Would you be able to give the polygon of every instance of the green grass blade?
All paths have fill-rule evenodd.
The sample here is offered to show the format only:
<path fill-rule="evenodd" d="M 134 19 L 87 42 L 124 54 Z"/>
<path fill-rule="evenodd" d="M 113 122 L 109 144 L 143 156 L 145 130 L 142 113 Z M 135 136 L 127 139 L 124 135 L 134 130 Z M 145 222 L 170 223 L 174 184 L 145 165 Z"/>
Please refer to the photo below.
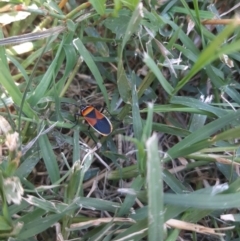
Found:
<path fill-rule="evenodd" d="M 217 131 L 224 127 L 224 126 L 228 125 L 232 122 L 237 120 L 240 116 L 240 111 L 236 111 L 238 112 L 230 113 L 218 119 L 213 121 L 202 128 L 194 132 L 188 136 L 183 140 L 168 150 L 168 155 L 174 159 L 179 151 L 180 150 L 184 148 L 189 147 L 193 144 L 206 138 L 210 138 L 208 137 L 213 134 Z"/>
<path fill-rule="evenodd" d="M 234 43 L 228 45 L 222 46 L 222 45 L 227 38 L 228 36 L 232 34 L 236 27 L 233 21 L 233 23 L 226 27 L 209 45 L 200 55 L 197 61 L 186 76 L 179 82 L 174 91 L 174 94 L 184 86 L 190 79 L 192 77 L 205 66 L 209 64 L 220 56 L 225 53 L 226 54 L 236 51 L 240 49 L 240 45 L 238 41 Z"/>
<path fill-rule="evenodd" d="M 14 81 L 11 75 L 8 65 L 6 57 L 5 48 L 1 46 L 0 49 L 0 82 L 1 84 L 11 97 L 16 104 L 20 105 L 22 98 L 22 94 L 17 86 Z M 38 118 L 28 104 L 28 103 L 25 102 L 23 106 L 23 111 L 25 115 L 26 115 L 30 118 L 34 118 L 38 119 Z M 0 31 L 0 38 L 3 38 L 2 31 Z"/>
<path fill-rule="evenodd" d="M 194 108 L 197 110 L 202 110 L 207 111 L 216 115 L 217 116 L 221 117 L 227 114 L 228 113 L 226 110 L 216 107 L 212 106 L 209 104 L 196 99 L 182 96 L 174 96 L 171 100 L 170 102 L 173 104 L 177 104 L 186 106 Z"/>
<path fill-rule="evenodd" d="M 117 214 L 117 216 L 121 216 L 120 217 L 128 214 L 129 212 L 129 211 L 134 204 L 135 202 L 135 196 L 130 194 L 128 194 L 125 198 L 125 199 L 119 210 Z M 131 190 L 132 189 L 136 191 L 142 190 L 141 189 L 144 184 L 144 180 L 141 176 L 137 176 L 139 177 L 135 178 L 131 186 Z"/>
<path fill-rule="evenodd" d="M 138 99 L 137 93 L 136 80 L 136 76 L 133 72 L 132 75 L 132 111 L 133 125 L 134 135 L 139 141 L 142 136 L 142 130 L 143 130 L 141 118 L 139 110 Z"/>
<path fill-rule="evenodd" d="M 40 233 L 47 229 L 51 226 L 57 222 L 62 218 L 64 214 L 52 214 L 42 218 L 38 218 L 25 224 L 21 232 L 18 237 L 20 239 L 27 239 Z"/>
<path fill-rule="evenodd" d="M 220 209 L 218 210 L 225 209 L 236 208 L 240 206 L 238 201 L 240 197 L 240 193 L 212 195 L 202 193 L 200 194 L 165 194 L 164 198 L 165 202 L 166 203 L 179 206 L 186 207 L 193 207 L 199 209 Z"/>
<path fill-rule="evenodd" d="M 134 34 L 137 30 L 139 27 L 140 22 L 143 16 L 142 14 L 143 8 L 142 4 L 138 3 L 138 5 L 136 5 L 136 7 L 128 24 L 125 35 L 124 36 L 121 47 L 121 52 L 123 52 L 126 44 L 130 38 L 132 34 Z M 136 1 L 140 2 L 139 0 Z"/>
<path fill-rule="evenodd" d="M 124 68 L 123 61 L 123 52 L 125 48 L 125 46 L 130 38 L 131 35 L 135 33 L 138 29 L 139 28 L 139 24 L 142 18 L 142 4 L 138 4 L 138 5 L 133 13 L 131 18 L 129 22 L 125 33 L 123 39 L 121 46 L 121 49 L 119 55 L 118 70 L 117 74 L 118 78 L 117 82 L 118 84 L 118 88 L 120 95 L 124 101 L 126 103 L 130 103 L 131 86 L 128 79 Z"/>
<path fill-rule="evenodd" d="M 174 89 L 173 88 L 165 78 L 154 61 L 153 60 L 147 53 L 144 53 L 144 61 L 146 64 L 155 75 L 161 85 L 166 92 L 170 95 L 171 95 Z"/>
<path fill-rule="evenodd" d="M 151 135 L 153 127 L 153 105 L 152 103 L 148 103 L 148 113 L 146 123 L 144 126 L 143 131 L 142 138 L 142 140 L 145 144 L 145 142 Z"/>
<path fill-rule="evenodd" d="M 97 1 L 93 0 L 88 1 L 90 2 L 96 11 L 99 15 L 104 15 L 105 13 L 106 6 L 105 8 L 105 6 L 106 0 L 99 0 Z"/>
<path fill-rule="evenodd" d="M 44 75 L 43 76 L 40 82 L 30 98 L 29 98 L 28 102 L 32 105 L 30 106 L 34 106 L 41 100 L 39 99 L 43 98 L 46 92 L 49 87 L 50 83 L 55 79 L 55 75 L 56 67 L 59 61 L 59 56 L 62 50 L 63 44 L 64 44 L 64 40 L 63 39 L 58 49 L 58 51 L 54 59 Z"/>
<path fill-rule="evenodd" d="M 163 188 L 162 170 L 161 163 L 159 156 L 161 156 L 158 150 L 158 142 L 157 135 L 153 133 L 153 136 L 148 139 L 146 143 L 147 153 L 147 174 L 148 196 L 148 221 L 149 225 L 148 232 L 148 240 L 154 241 L 156 240 L 163 241 L 165 236 L 164 233 L 164 215 Z"/>
<path fill-rule="evenodd" d="M 78 38 L 79 39 L 75 39 L 73 43 L 77 50 L 80 54 L 86 63 L 94 77 L 102 93 L 106 104 L 108 109 L 110 109 L 110 105 L 108 96 L 106 88 L 102 77 L 97 66 L 93 60 L 92 56 L 91 55 L 87 49 L 85 47 L 80 39 Z"/>
<path fill-rule="evenodd" d="M 45 164 L 47 169 L 48 175 L 52 183 L 53 184 L 59 180 L 60 179 L 60 175 L 58 166 L 56 158 L 54 154 L 53 149 L 50 142 L 49 141 L 48 137 L 45 135 L 43 135 L 39 137 L 39 144 L 43 158 Z"/>

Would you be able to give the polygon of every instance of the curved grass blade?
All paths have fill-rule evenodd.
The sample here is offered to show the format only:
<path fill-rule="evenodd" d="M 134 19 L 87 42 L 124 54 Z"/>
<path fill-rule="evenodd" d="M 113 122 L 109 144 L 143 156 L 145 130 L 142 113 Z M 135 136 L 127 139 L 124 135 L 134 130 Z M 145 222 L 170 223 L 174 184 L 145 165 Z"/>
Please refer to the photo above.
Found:
<path fill-rule="evenodd" d="M 104 82 L 99 70 L 88 50 L 87 50 L 82 42 L 79 38 L 73 40 L 73 43 L 77 50 L 80 54 L 84 60 L 91 71 L 91 72 L 95 78 L 98 85 L 102 93 L 106 104 L 108 109 L 110 109 L 110 105 L 108 96 L 106 88 L 104 84 Z"/>

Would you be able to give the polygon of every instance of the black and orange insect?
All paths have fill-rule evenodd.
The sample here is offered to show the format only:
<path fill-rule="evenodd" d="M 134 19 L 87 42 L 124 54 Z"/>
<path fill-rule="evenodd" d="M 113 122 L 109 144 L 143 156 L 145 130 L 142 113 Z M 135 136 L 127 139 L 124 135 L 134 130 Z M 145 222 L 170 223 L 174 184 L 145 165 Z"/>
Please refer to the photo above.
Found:
<path fill-rule="evenodd" d="M 80 113 L 78 113 L 74 116 L 82 116 L 92 128 L 100 134 L 104 136 L 107 136 L 112 132 L 113 128 L 111 123 L 109 119 L 103 114 L 94 107 L 90 105 L 86 106 L 82 105 L 81 107 L 80 105 Z"/>

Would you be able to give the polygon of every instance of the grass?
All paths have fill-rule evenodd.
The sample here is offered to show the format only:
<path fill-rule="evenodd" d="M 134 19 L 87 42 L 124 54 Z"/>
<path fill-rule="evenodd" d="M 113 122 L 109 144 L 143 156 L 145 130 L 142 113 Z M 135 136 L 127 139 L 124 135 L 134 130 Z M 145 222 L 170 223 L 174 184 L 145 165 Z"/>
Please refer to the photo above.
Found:
<path fill-rule="evenodd" d="M 4 25 L 0 32 L 0 91 L 1 95 L 0 110 L 1 149 L 0 176 L 0 240 L 32 241 L 37 240 L 161 240 L 169 241 L 180 240 L 239 240 L 239 176 L 240 98 L 239 89 L 240 33 L 239 20 L 233 13 L 237 6 L 231 1 L 226 4 L 220 1 L 187 1 L 183 0 L 161 1 L 116 0 L 112 1 L 90 1 L 83 3 L 60 1 L 45 2 L 11 1 L 1 4 L 0 22 Z M 74 127 L 74 115 L 80 111 L 79 105 L 94 105 L 98 110 L 106 106 L 104 113 L 113 123 L 113 132 L 108 136 L 101 136 L 84 122 L 82 117 Z"/>

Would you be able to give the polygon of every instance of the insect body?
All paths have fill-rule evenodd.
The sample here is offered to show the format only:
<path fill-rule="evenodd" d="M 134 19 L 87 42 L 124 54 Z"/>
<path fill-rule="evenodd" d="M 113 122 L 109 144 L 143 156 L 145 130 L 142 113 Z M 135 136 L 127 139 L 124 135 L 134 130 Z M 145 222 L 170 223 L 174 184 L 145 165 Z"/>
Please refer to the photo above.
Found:
<path fill-rule="evenodd" d="M 113 128 L 111 123 L 109 119 L 99 111 L 97 109 L 92 106 L 81 106 L 80 109 L 80 114 L 76 114 L 83 116 L 83 117 L 92 128 L 100 134 L 104 136 L 108 136 L 112 131 Z"/>

